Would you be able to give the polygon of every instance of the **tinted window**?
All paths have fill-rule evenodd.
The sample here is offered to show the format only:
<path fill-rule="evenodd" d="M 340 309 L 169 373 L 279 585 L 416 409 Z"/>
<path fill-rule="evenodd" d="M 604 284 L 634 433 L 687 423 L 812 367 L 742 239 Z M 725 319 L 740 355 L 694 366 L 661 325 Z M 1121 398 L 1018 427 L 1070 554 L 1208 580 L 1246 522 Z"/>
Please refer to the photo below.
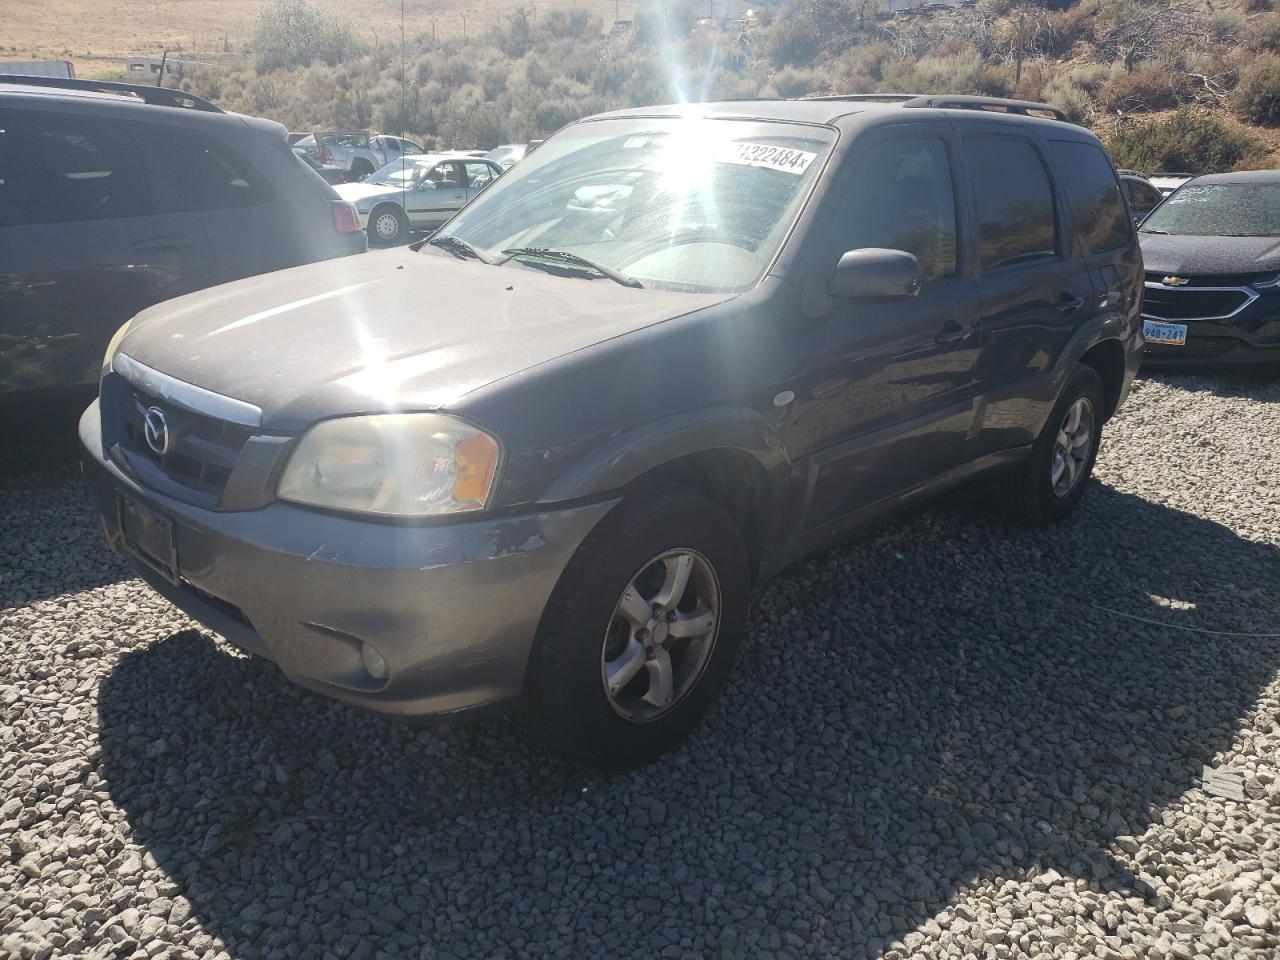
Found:
<path fill-rule="evenodd" d="M 13 113 L 0 114 L 0 225 L 87 221 L 144 215 L 151 212 L 148 187 L 132 142 L 132 124 L 49 114 Z"/>
<path fill-rule="evenodd" d="M 470 162 L 465 164 L 467 176 L 469 184 L 472 188 L 477 188 L 485 186 L 493 179 L 494 175 L 493 170 L 487 164 L 478 162 L 472 163 Z"/>
<path fill-rule="evenodd" d="M 1131 241 L 1132 226 L 1116 176 L 1107 155 L 1096 145 L 1078 142 L 1052 140 L 1050 150 L 1068 193 L 1075 229 L 1091 252 L 1113 250 Z"/>
<path fill-rule="evenodd" d="M 1126 182 L 1129 189 L 1130 204 L 1133 214 L 1138 217 L 1143 217 L 1158 205 L 1164 197 L 1155 187 L 1140 181 L 1131 180 Z"/>
<path fill-rule="evenodd" d="M 244 158 L 226 147 L 200 136 L 166 129 L 157 132 L 154 138 L 153 151 L 158 163 L 169 175 L 185 210 L 202 210 L 241 207 L 263 202 L 270 198 L 270 192 Z"/>
<path fill-rule="evenodd" d="M 926 282 L 957 273 L 956 222 L 954 191 L 945 143 L 935 138 L 882 142 L 871 147 L 859 163 L 837 218 L 837 233 L 839 252 L 868 247 L 905 250 L 917 256 Z"/>
<path fill-rule="evenodd" d="M 1056 247 L 1056 220 L 1050 180 L 1037 153 L 1028 142 L 1016 138 L 979 136 L 964 138 L 964 157 L 973 188 L 978 220 L 980 259 L 984 270 L 1055 255 Z"/>

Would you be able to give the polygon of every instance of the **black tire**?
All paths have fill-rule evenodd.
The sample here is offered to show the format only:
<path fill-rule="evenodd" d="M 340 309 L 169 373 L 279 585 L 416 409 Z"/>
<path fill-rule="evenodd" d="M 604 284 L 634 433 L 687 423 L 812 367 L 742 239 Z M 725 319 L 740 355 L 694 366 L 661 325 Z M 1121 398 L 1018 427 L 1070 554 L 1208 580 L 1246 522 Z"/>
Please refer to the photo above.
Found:
<path fill-rule="evenodd" d="M 352 180 L 357 181 L 363 181 L 374 172 L 374 168 L 370 162 L 362 158 L 358 158 L 351 164 L 350 173 Z"/>
<path fill-rule="evenodd" d="M 644 765 L 679 745 L 698 725 L 724 685 L 735 660 L 746 621 L 751 587 L 747 553 L 736 524 L 718 504 L 698 494 L 655 491 L 617 506 L 581 546 L 564 572 L 543 616 L 531 656 L 526 682 L 524 715 L 531 732 L 551 752 L 581 765 L 608 771 L 623 771 Z M 624 717 L 606 692 L 602 670 L 608 636 L 619 621 L 616 609 L 624 593 L 651 560 L 674 549 L 694 552 L 713 569 L 718 586 L 719 618 L 706 657 L 683 696 L 652 719 L 637 720 Z"/>
<path fill-rule="evenodd" d="M 999 492 L 1004 511 L 1013 519 L 1032 526 L 1048 526 L 1065 519 L 1076 507 L 1086 491 L 1100 444 L 1102 424 L 1106 414 L 1104 386 L 1097 372 L 1084 364 L 1076 363 L 1027 460 L 1001 477 L 1003 485 Z M 1073 407 L 1081 400 L 1087 405 L 1091 414 L 1090 447 L 1079 469 L 1078 478 L 1066 493 L 1056 492 L 1054 486 L 1055 448 L 1059 432 Z"/>
<path fill-rule="evenodd" d="M 409 222 L 403 210 L 394 204 L 382 204 L 371 211 L 368 221 L 367 234 L 371 246 L 393 246 L 407 241 L 409 233 Z M 380 224 L 393 219 L 395 224 L 395 234 L 387 234 L 378 228 Z"/>

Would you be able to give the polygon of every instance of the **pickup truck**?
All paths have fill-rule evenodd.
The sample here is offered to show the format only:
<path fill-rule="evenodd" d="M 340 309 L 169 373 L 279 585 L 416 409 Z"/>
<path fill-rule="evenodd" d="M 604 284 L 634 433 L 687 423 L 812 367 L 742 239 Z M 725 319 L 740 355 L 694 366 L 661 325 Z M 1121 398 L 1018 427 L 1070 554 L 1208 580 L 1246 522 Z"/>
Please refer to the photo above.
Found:
<path fill-rule="evenodd" d="M 402 155 L 423 153 L 422 147 L 413 141 L 392 135 L 371 135 L 366 131 L 331 131 L 314 133 L 298 141 L 293 147 L 303 150 L 320 164 L 334 166 L 341 170 L 346 180 L 362 181 L 374 171 Z"/>

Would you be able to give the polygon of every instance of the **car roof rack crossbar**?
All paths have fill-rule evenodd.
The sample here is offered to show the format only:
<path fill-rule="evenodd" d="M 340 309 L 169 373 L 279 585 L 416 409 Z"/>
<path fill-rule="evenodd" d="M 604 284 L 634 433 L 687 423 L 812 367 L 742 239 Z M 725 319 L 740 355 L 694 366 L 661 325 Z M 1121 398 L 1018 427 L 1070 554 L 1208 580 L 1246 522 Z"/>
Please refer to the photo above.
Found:
<path fill-rule="evenodd" d="M 109 81 L 6 74 L 0 73 L 0 84 L 7 84 L 102 92 L 122 93 L 134 96 L 148 104 L 193 109 L 208 112 L 223 113 L 222 109 L 205 99 L 181 90 L 155 86 Z"/>
<path fill-rule="evenodd" d="M 902 103 L 904 107 L 921 108 L 930 107 L 998 111 L 1026 116 L 1038 114 L 1047 114 L 1055 120 L 1070 123 L 1070 119 L 1063 110 L 1046 103 L 995 97 L 968 95 L 953 95 L 945 96 L 921 95 Z"/>

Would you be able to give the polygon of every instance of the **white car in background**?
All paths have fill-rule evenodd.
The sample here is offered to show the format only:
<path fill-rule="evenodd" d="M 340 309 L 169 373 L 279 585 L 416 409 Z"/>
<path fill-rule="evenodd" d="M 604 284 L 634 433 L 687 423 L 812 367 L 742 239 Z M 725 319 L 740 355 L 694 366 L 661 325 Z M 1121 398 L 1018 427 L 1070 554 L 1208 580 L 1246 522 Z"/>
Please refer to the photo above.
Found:
<path fill-rule="evenodd" d="M 386 246 L 407 242 L 412 231 L 432 231 L 448 220 L 470 200 L 502 174 L 503 169 L 497 162 L 465 153 L 408 155 L 387 164 L 359 183 L 340 184 L 334 188 L 341 198 L 355 204 L 361 226 L 365 228 L 371 244 Z"/>
<path fill-rule="evenodd" d="M 504 169 L 509 168 L 524 157 L 527 150 L 527 144 L 507 144 L 501 145 L 487 152 L 485 157 L 501 165 Z"/>

